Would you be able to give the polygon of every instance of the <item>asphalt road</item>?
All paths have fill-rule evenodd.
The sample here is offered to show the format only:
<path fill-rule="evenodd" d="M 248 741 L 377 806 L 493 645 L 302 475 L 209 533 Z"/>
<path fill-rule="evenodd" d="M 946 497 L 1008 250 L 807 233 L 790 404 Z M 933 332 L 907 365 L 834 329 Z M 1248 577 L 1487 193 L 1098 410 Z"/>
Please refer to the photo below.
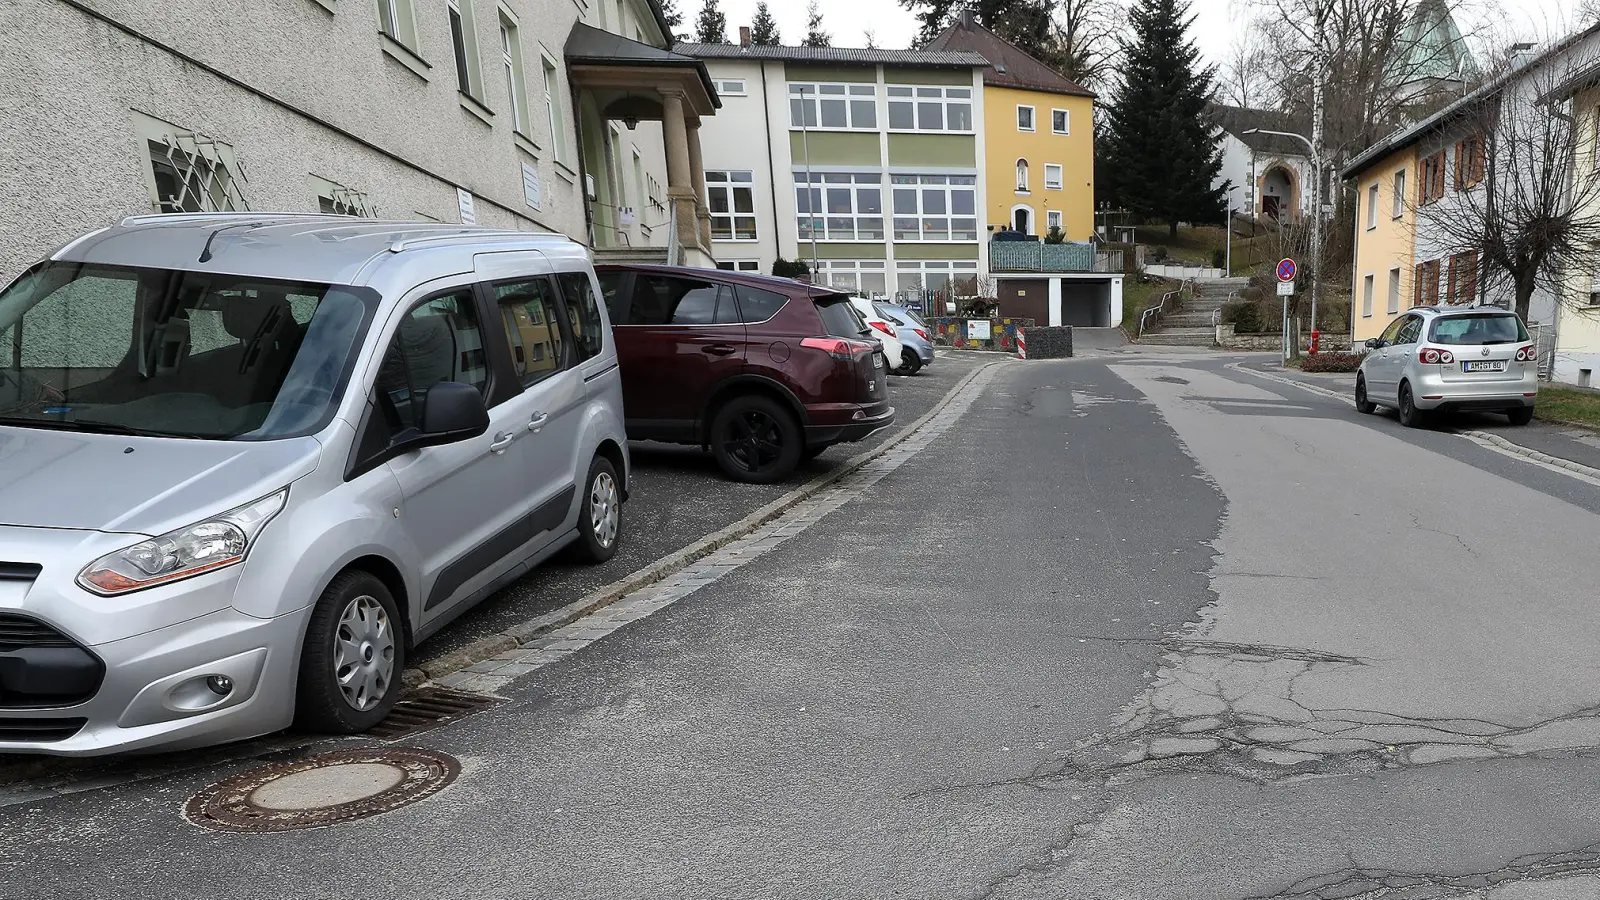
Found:
<path fill-rule="evenodd" d="M 826 475 L 860 453 L 905 430 L 951 389 L 982 358 L 982 354 L 944 351 L 937 360 L 914 376 L 889 378 L 890 398 L 896 410 L 896 424 L 858 443 L 837 445 L 800 467 L 788 480 L 770 485 L 748 485 L 725 480 L 710 454 L 693 447 L 637 442 L 629 445 L 634 477 L 629 501 L 623 506 L 624 541 L 613 559 L 600 566 L 581 565 L 558 558 L 500 591 L 421 646 L 411 664 L 420 665 L 474 641 L 560 607 L 739 520 L 810 479 Z"/>
<path fill-rule="evenodd" d="M 463 775 L 440 795 L 397 811 L 325 829 L 264 836 L 207 833 L 179 816 L 189 795 L 252 761 L 237 760 L 55 796 L 0 801 L 0 897 L 792 898 L 971 897 L 1121 900 L 1378 897 L 1544 900 L 1595 896 L 1600 867 L 1600 733 L 1594 552 L 1600 485 L 1493 451 L 1447 431 L 1414 431 L 1341 402 L 1227 367 L 1236 358 L 1109 345 L 1087 359 L 995 363 L 930 426 L 722 562 L 715 577 L 663 596 L 626 622 L 577 628 L 567 651 L 539 650 L 502 690 L 505 704 L 407 742 L 461 758 Z"/>

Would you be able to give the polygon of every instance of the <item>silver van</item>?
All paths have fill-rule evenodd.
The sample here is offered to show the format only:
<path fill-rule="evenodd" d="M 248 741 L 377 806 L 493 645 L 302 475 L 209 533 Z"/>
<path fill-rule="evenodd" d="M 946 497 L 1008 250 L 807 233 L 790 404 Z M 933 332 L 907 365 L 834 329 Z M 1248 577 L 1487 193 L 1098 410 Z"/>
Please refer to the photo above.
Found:
<path fill-rule="evenodd" d="M 312 214 L 141 215 L 75 240 L 20 276 L 0 294 L 0 751 L 74 755 L 213 744 L 297 726 L 333 733 L 359 733 L 383 719 L 395 702 L 410 648 L 498 588 L 564 548 L 596 563 L 616 553 L 629 474 L 620 378 L 609 325 L 586 249 L 564 237 L 425 223 L 394 223 Z"/>

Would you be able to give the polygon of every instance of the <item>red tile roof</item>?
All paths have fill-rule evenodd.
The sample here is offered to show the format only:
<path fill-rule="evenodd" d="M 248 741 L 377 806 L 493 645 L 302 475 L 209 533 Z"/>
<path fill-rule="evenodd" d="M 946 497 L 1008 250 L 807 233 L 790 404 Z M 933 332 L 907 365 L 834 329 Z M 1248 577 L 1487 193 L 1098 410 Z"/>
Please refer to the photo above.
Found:
<path fill-rule="evenodd" d="M 989 85 L 1092 98 L 1096 96 L 1093 91 L 1065 77 L 1044 63 L 980 25 L 958 20 L 935 38 L 925 49 L 941 51 L 964 51 L 979 54 L 992 66 L 983 72 L 984 84 Z"/>

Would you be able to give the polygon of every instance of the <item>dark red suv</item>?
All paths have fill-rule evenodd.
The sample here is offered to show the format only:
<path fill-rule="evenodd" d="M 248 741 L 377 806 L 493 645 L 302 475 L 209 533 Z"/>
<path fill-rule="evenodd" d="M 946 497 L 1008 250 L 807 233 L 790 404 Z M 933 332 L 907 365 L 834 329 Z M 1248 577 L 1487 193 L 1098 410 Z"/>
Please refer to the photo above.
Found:
<path fill-rule="evenodd" d="M 884 354 L 844 294 L 786 279 L 714 270 L 658 266 L 596 266 L 613 326 L 623 386 L 628 438 L 700 445 L 711 450 L 729 478 L 766 484 L 784 478 L 802 461 L 836 443 L 857 441 L 893 422 L 894 410 L 889 403 Z"/>

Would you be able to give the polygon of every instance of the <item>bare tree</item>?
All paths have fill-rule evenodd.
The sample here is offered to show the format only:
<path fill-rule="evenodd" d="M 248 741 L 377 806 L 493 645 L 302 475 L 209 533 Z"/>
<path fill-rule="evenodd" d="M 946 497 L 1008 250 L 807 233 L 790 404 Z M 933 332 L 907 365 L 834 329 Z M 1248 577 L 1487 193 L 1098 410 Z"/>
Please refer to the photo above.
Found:
<path fill-rule="evenodd" d="M 1220 100 L 1231 105 L 1246 108 L 1270 108 L 1280 104 L 1281 100 L 1268 74 L 1272 69 L 1269 47 L 1264 43 L 1261 29 L 1247 28 L 1238 32 L 1218 70 L 1217 83 Z"/>
<path fill-rule="evenodd" d="M 1120 54 L 1122 37 L 1127 27 L 1127 8 L 1114 0 L 1056 0 L 1052 15 L 1056 61 L 1062 75 L 1081 84 L 1105 88 L 1107 78 Z"/>
<path fill-rule="evenodd" d="M 1437 296 L 1456 303 L 1478 298 L 1507 304 L 1526 320 L 1536 291 L 1565 300 L 1564 272 L 1592 268 L 1596 246 L 1600 243 L 1600 178 L 1595 147 L 1582 137 L 1595 127 L 1591 119 L 1582 128 L 1572 114 L 1571 86 L 1589 84 L 1600 60 L 1591 52 L 1562 53 L 1523 69 L 1463 107 L 1444 133 L 1448 154 L 1438 158 L 1440 171 L 1430 163 L 1423 163 L 1424 191 L 1408 199 L 1414 208 L 1419 256 L 1439 254 L 1419 267 L 1425 278 L 1440 278 L 1438 283 L 1425 281 L 1419 292 L 1426 300 Z"/>

